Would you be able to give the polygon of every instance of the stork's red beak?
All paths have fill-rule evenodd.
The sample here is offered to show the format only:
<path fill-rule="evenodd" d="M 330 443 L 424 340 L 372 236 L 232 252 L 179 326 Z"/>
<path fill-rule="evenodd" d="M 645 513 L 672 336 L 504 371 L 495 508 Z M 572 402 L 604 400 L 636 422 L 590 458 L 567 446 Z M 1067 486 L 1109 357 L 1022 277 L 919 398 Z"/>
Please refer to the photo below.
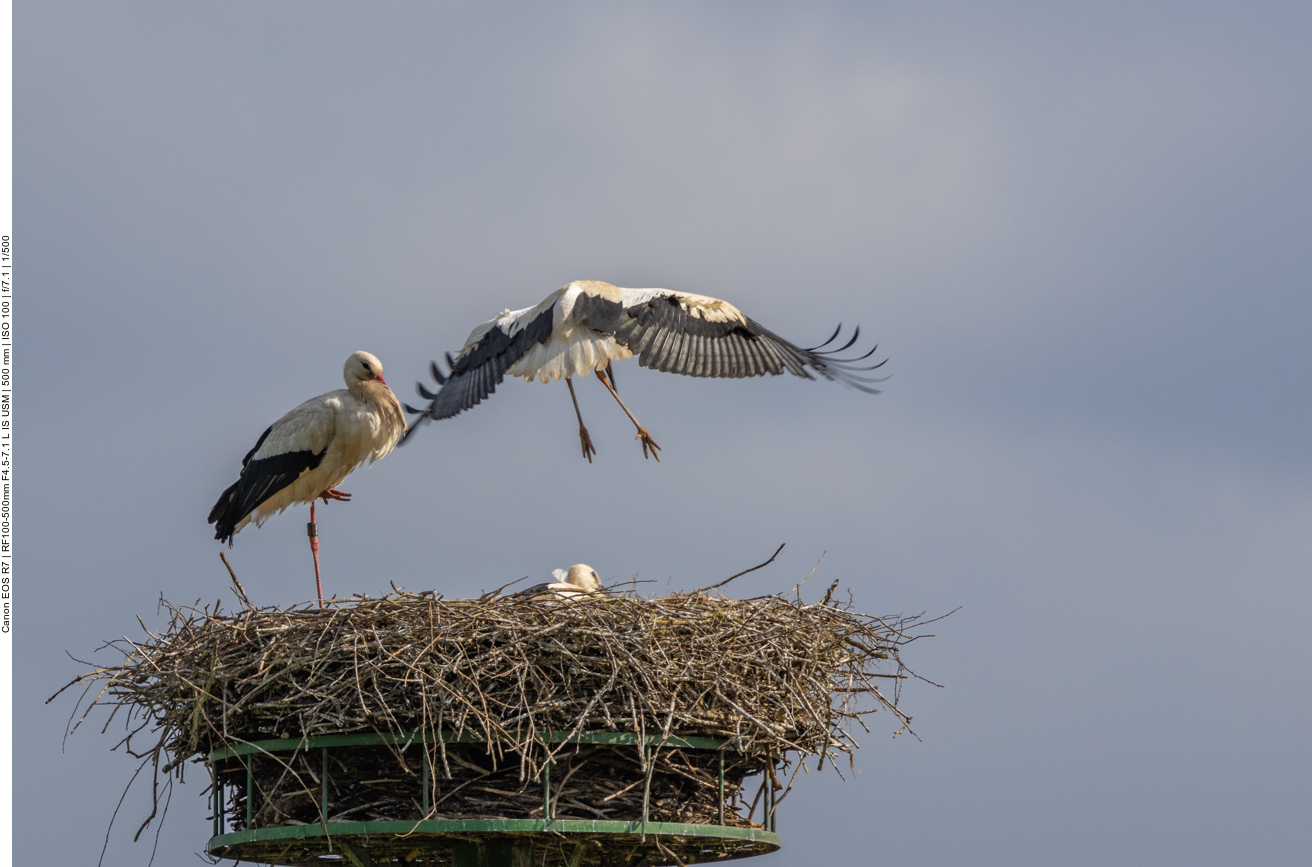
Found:
<path fill-rule="evenodd" d="M 373 379 L 385 385 L 387 385 L 386 381 L 381 374 L 379 375 L 374 375 Z"/>

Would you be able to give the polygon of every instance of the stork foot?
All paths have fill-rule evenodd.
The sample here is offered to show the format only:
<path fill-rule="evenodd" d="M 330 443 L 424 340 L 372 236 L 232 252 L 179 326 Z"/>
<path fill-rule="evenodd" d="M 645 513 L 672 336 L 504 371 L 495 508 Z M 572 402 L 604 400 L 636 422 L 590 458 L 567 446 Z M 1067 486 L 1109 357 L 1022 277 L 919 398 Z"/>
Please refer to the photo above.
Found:
<path fill-rule="evenodd" d="M 596 450 L 590 438 L 588 430 L 582 425 L 580 425 L 579 432 L 583 457 L 584 456 L 590 464 L 592 461 L 592 455 L 596 454 Z"/>
<path fill-rule="evenodd" d="M 639 426 L 638 433 L 634 438 L 641 441 L 645 459 L 649 456 L 653 457 L 660 463 L 660 446 L 654 441 L 649 433 L 646 429 Z"/>
<path fill-rule="evenodd" d="M 345 502 L 349 502 L 352 495 L 348 493 L 332 488 L 327 488 L 318 495 L 326 504 L 331 499 Z"/>

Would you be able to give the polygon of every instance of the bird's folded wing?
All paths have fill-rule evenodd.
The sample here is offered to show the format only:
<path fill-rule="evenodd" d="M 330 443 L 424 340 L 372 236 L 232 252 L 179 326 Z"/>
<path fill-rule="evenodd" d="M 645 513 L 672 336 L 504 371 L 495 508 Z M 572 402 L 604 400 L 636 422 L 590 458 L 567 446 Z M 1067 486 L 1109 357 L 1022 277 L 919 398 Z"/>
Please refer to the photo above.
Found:
<path fill-rule="evenodd" d="M 552 588 L 557 585 L 550 583 L 540 583 L 508 595 L 507 598 L 531 599 L 546 594 L 550 594 Z"/>
<path fill-rule="evenodd" d="M 305 472 L 317 468 L 326 454 L 326 448 L 317 453 L 306 450 L 290 451 L 264 458 L 253 459 L 244 470 L 239 480 L 233 487 L 227 511 L 234 526 L 270 498 L 294 482 Z"/>
<path fill-rule="evenodd" d="M 266 430 L 243 460 L 243 468 L 239 479 L 223 493 L 210 513 L 209 522 L 217 524 L 220 538 L 226 538 L 243 519 L 271 497 L 297 480 L 304 472 L 317 468 L 322 461 L 335 432 L 336 413 L 341 406 L 341 396 L 334 392 L 308 400 L 285 415 Z"/>
<path fill-rule="evenodd" d="M 273 429 L 273 424 L 261 434 L 261 435 L 255 444 L 242 459 L 242 465 L 243 469 L 248 466 L 250 461 L 261 448 Z"/>
<path fill-rule="evenodd" d="M 306 401 L 287 413 L 269 428 L 251 457 L 255 460 L 265 459 L 290 452 L 303 451 L 320 454 L 328 447 L 336 432 L 337 413 L 342 410 L 344 400 L 349 398 L 345 389 L 321 395 Z"/>

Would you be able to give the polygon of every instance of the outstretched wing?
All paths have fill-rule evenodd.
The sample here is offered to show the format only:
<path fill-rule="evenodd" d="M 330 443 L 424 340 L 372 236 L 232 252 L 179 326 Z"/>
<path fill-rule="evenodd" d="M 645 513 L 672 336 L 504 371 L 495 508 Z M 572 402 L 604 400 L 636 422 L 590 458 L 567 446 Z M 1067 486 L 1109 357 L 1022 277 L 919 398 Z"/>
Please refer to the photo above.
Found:
<path fill-rule="evenodd" d="M 430 401 L 429 407 L 419 410 L 407 406 L 407 411 L 422 412 L 425 418 L 437 420 L 448 418 L 473 407 L 492 394 L 503 379 L 506 371 L 524 356 L 533 345 L 548 342 L 552 333 L 553 305 L 545 302 L 535 307 L 513 313 L 508 312 L 476 328 L 457 358 L 446 357 L 451 370 L 444 376 L 434 363 L 431 371 L 441 387 L 435 394 L 419 383 L 419 394 Z"/>
<path fill-rule="evenodd" d="M 880 367 L 884 362 L 862 367 L 857 364 L 869 358 L 877 347 L 856 358 L 841 359 L 833 356 L 850 348 L 860 336 L 858 327 L 844 346 L 829 350 L 822 349 L 836 340 L 842 325 L 825 343 L 805 350 L 779 337 L 726 302 L 704 296 L 659 289 L 623 289 L 620 303 L 594 296 L 578 299 L 573 312 L 574 319 L 609 335 L 639 357 L 639 365 L 657 370 L 699 377 L 740 378 L 767 374 L 778 375 L 785 371 L 812 380 L 811 372 L 829 380 L 843 381 L 865 392 L 879 393 L 870 385 L 883 380 L 860 375 Z"/>

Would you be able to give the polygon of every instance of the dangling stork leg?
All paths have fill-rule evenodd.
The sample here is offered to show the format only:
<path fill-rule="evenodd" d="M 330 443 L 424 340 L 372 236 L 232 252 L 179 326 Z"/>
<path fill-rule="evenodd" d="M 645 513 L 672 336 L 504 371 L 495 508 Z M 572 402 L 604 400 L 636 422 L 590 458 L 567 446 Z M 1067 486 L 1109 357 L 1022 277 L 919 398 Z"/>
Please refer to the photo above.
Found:
<path fill-rule="evenodd" d="M 590 436 L 583 422 L 573 387 L 571 378 L 566 377 L 566 382 L 569 389 L 579 423 L 579 432 L 583 455 L 591 464 L 593 455 L 597 452 L 591 441 Z"/>
<path fill-rule="evenodd" d="M 319 544 L 315 514 L 315 504 L 313 499 L 310 504 L 310 521 L 307 527 L 307 532 L 313 557 L 319 608 L 324 609 L 324 602 L 322 592 L 319 557 Z"/>
<path fill-rule="evenodd" d="M 652 438 L 649 433 L 636 419 L 618 395 L 615 389 L 607 378 L 605 371 L 596 370 L 598 379 L 607 389 L 619 404 L 626 414 L 634 424 L 638 432 L 635 438 L 641 440 L 645 459 L 649 454 L 659 462 L 660 458 L 659 453 L 660 447 Z"/>

